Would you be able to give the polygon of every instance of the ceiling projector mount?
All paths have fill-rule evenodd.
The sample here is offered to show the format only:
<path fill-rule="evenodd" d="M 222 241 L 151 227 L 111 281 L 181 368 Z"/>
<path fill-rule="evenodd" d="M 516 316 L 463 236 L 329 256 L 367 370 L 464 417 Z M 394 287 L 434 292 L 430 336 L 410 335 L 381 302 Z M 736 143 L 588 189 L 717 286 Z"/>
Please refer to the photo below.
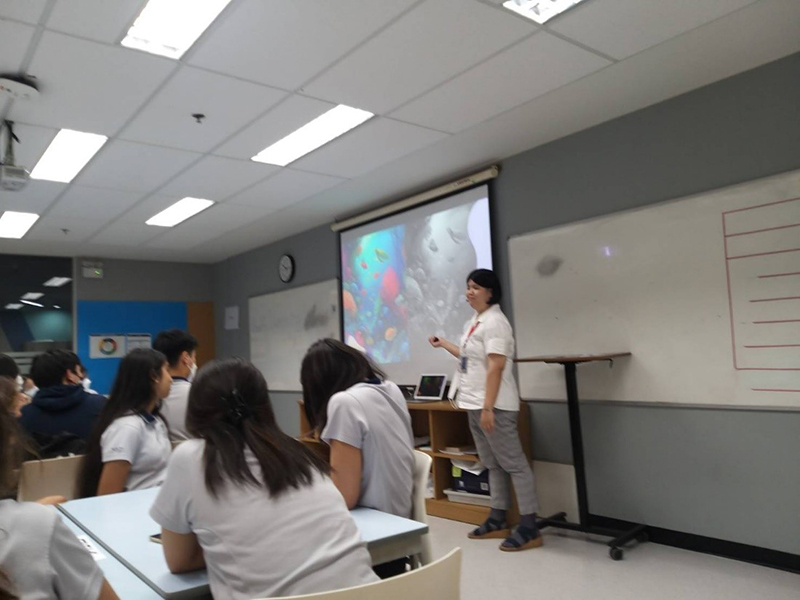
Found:
<path fill-rule="evenodd" d="M 4 128 L 6 135 L 5 154 L 0 161 L 0 189 L 7 191 L 20 191 L 26 186 L 30 178 L 30 174 L 26 169 L 15 165 L 14 149 L 13 145 L 15 141 L 19 144 L 19 138 L 14 134 L 13 127 L 13 122 L 6 120 L 0 130 L 0 134 Z"/>
<path fill-rule="evenodd" d="M 16 100 L 36 100 L 39 96 L 39 92 L 35 82 L 32 78 L 24 76 L 9 74 L 2 74 L 0 77 L 0 97 L 9 97 Z"/>

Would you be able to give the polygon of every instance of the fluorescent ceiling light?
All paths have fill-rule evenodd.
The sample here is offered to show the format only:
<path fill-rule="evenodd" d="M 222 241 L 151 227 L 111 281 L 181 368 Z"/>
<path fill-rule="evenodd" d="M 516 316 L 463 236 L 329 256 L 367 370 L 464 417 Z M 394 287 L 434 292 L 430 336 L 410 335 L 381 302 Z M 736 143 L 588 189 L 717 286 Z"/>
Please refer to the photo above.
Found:
<path fill-rule="evenodd" d="M 10 310 L 17 310 L 23 307 L 23 304 L 19 303 L 10 303 L 5 306 L 5 309 Z"/>
<path fill-rule="evenodd" d="M 543 24 L 552 18 L 566 11 L 572 7 L 584 1 L 585 0 L 508 0 L 502 4 L 506 8 L 538 23 Z"/>
<path fill-rule="evenodd" d="M 279 166 L 285 166 L 336 138 L 372 118 L 374 114 L 369 112 L 344 105 L 338 105 L 257 154 L 251 160 Z"/>
<path fill-rule="evenodd" d="M 57 305 L 53 305 L 53 308 L 56 309 L 61 309 L 61 306 Z"/>
<path fill-rule="evenodd" d="M 27 300 L 22 300 L 21 298 L 20 302 L 21 302 L 28 305 L 42 308 L 45 306 L 44 305 L 39 303 Z"/>
<path fill-rule="evenodd" d="M 10 211 L 5 211 L 0 218 L 0 238 L 6 238 L 19 239 L 23 237 L 38 219 L 39 215 L 33 213 L 29 213 Z"/>
<path fill-rule="evenodd" d="M 150 0 L 120 43 L 124 46 L 175 59 L 179 59 L 194 43 L 228 4 L 230 0 Z"/>
<path fill-rule="evenodd" d="M 146 225 L 165 227 L 172 227 L 210 207 L 214 202 L 210 200 L 188 197 L 179 201 L 152 217 L 146 221 Z"/>
<path fill-rule="evenodd" d="M 44 283 L 43 285 L 49 287 L 60 287 L 70 282 L 72 278 L 66 277 L 53 277 Z"/>
<path fill-rule="evenodd" d="M 66 129 L 61 129 L 31 172 L 31 178 L 65 183 L 69 183 L 84 167 L 106 142 L 108 138 L 102 135 L 87 133 Z"/>
<path fill-rule="evenodd" d="M 32 293 L 27 293 L 22 296 L 22 299 L 29 300 L 37 300 L 43 296 L 45 294 L 36 292 L 30 292 Z"/>

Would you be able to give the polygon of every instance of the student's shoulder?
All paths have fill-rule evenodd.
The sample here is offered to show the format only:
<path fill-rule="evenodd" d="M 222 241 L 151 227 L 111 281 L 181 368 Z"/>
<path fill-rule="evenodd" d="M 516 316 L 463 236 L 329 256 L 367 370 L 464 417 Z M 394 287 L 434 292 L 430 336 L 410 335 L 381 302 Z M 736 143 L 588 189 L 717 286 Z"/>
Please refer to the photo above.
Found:
<path fill-rule="evenodd" d="M 99 394 L 88 392 L 84 392 L 84 403 L 99 412 L 104 407 L 107 402 L 107 398 L 104 396 Z"/>
<path fill-rule="evenodd" d="M 205 448 L 205 441 L 198 439 L 189 439 L 180 443 L 172 450 L 171 457 L 171 461 L 178 461 L 184 463 L 189 463 L 199 461 L 203 456 Z"/>
<path fill-rule="evenodd" d="M 59 517 L 56 510 L 33 502 L 18 502 L 13 500 L 0 501 L 0 512 L 3 516 L 5 521 L 26 532 L 27 536 L 38 538 L 51 535 L 56 521 Z"/>

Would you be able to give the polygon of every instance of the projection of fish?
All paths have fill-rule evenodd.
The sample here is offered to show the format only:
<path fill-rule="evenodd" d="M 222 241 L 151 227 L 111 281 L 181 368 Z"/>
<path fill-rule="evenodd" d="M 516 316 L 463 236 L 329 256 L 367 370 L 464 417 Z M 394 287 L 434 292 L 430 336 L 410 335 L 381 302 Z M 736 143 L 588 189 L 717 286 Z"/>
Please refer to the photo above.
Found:
<path fill-rule="evenodd" d="M 375 252 L 377 260 L 381 262 L 385 262 L 389 260 L 389 258 L 390 258 L 388 253 L 376 247 Z"/>
<path fill-rule="evenodd" d="M 353 295 L 348 291 L 344 290 L 342 294 L 342 300 L 344 309 L 351 314 L 356 314 L 357 308 Z"/>
<path fill-rule="evenodd" d="M 363 269 L 367 269 L 368 267 L 368 263 L 367 265 L 366 261 L 362 261 L 361 260 L 360 265 Z"/>
<path fill-rule="evenodd" d="M 386 341 L 390 341 L 394 340 L 397 334 L 397 329 L 393 327 L 390 327 L 386 329 L 384 337 L 385 337 Z"/>

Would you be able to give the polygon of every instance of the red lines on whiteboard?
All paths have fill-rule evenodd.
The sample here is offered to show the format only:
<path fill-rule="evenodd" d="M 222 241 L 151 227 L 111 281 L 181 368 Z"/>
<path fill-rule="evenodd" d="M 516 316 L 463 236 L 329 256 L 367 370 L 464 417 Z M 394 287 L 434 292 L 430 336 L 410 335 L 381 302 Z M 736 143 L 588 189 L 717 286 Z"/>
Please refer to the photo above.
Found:
<path fill-rule="evenodd" d="M 722 212 L 722 232 L 730 315 L 733 366 L 738 371 L 753 371 L 800 372 L 800 362 L 797 326 L 800 322 L 800 223 L 800 196 Z M 752 391 L 798 393 L 798 381 L 752 381 L 751 385 L 760 383 L 763 387 L 752 387 Z"/>
<path fill-rule="evenodd" d="M 759 279 L 765 279 L 781 277 L 796 276 L 800 276 L 800 271 L 796 272 L 780 273 L 773 274 L 761 275 L 758 276 Z"/>

